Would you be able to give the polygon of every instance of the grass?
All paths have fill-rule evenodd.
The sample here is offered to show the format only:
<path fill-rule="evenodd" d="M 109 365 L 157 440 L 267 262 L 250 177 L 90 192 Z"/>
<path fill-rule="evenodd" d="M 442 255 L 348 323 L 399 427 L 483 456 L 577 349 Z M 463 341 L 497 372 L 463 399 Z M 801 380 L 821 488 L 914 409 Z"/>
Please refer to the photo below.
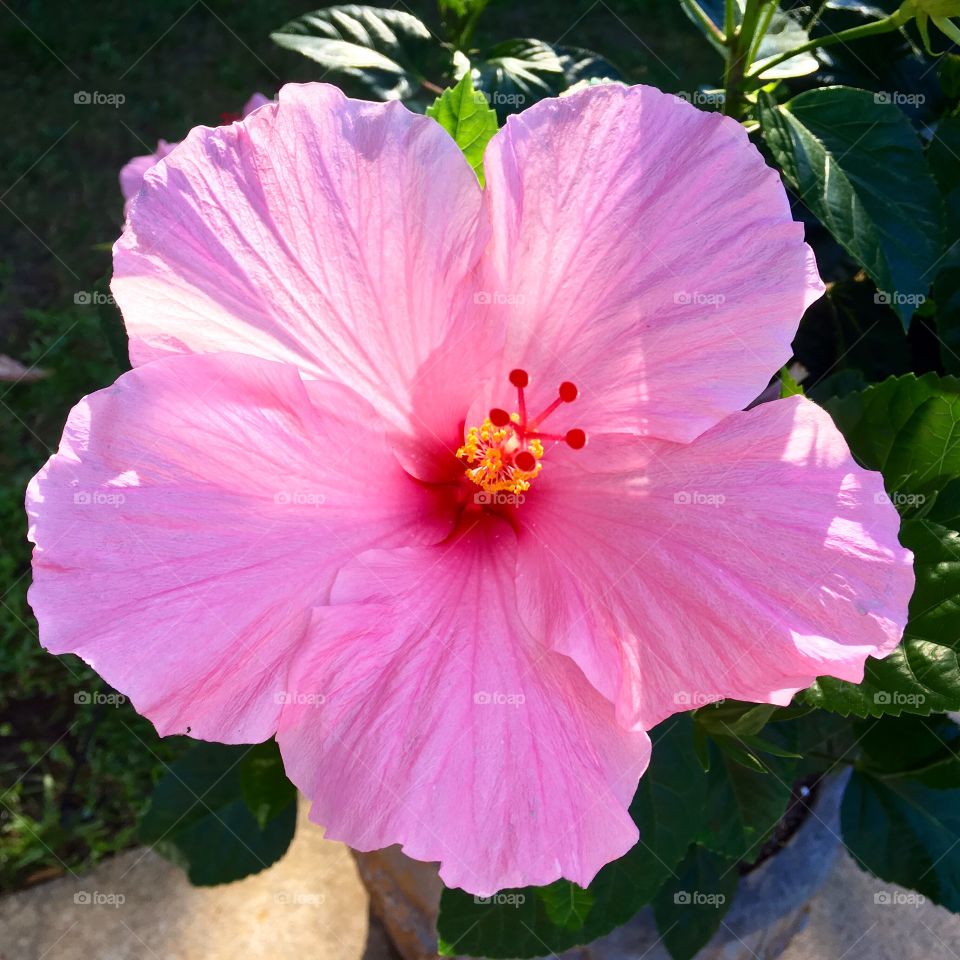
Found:
<path fill-rule="evenodd" d="M 27 310 L 22 319 L 30 334 L 23 339 L 20 357 L 24 363 L 37 362 L 51 373 L 45 380 L 6 389 L 3 411 L 12 423 L 4 430 L 0 451 L 0 469 L 5 479 L 0 491 L 0 528 L 3 540 L 0 567 L 3 595 L 0 613 L 0 889 L 8 889 L 86 866 L 132 842 L 136 823 L 154 779 L 177 748 L 174 742 L 162 743 L 149 724 L 126 704 L 114 705 L 104 684 L 76 657 L 51 657 L 40 648 L 26 598 L 29 577 L 22 490 L 48 451 L 45 437 L 57 437 L 65 413 L 78 397 L 110 381 L 120 369 L 112 358 L 98 313 L 72 306 L 61 310 Z"/>
<path fill-rule="evenodd" d="M 311 8 L 309 2 L 186 0 L 124 5 L 97 1 L 33 0 L 0 4 L 0 71 L 6 91 L 4 148 L 0 164 L 0 352 L 49 371 L 49 377 L 34 383 L 0 384 L 0 770 L 0 890 L 17 888 L 66 871 L 78 871 L 131 844 L 152 784 L 181 745 L 158 739 L 151 725 L 125 703 L 113 704 L 101 680 L 75 657 L 51 657 L 41 649 L 27 599 L 29 556 L 22 502 L 24 486 L 56 446 L 67 413 L 81 396 L 110 383 L 124 367 L 122 325 L 111 304 L 84 304 L 82 294 L 105 290 L 110 268 L 109 245 L 119 233 L 123 214 L 116 173 L 131 156 L 152 151 L 157 139 L 177 140 L 197 123 L 216 124 L 224 112 L 236 112 L 255 89 L 272 96 L 283 82 L 318 78 L 318 65 L 271 45 L 269 31 Z M 494 3 L 475 38 L 480 46 L 517 35 L 595 48 L 622 67 L 631 80 L 652 82 L 672 91 L 715 80 L 715 62 L 673 0 Z M 75 104 L 79 91 L 123 95 L 119 107 Z M 431 4 L 402 4 L 436 27 Z"/>

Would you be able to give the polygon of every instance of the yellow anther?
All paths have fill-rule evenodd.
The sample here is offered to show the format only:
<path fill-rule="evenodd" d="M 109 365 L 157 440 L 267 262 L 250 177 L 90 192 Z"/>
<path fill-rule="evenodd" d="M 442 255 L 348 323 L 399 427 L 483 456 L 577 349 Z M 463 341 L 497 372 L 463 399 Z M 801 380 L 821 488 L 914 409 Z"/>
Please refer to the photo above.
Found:
<path fill-rule="evenodd" d="M 457 451 L 457 456 L 467 464 L 466 475 L 486 492 L 522 493 L 530 489 L 530 482 L 540 473 L 544 451 L 540 439 L 532 439 L 524 446 L 518 432 L 512 425 L 519 423 L 519 413 L 511 413 L 511 424 L 497 426 L 487 417 L 479 427 L 471 427 L 467 432 L 464 443 Z M 515 454 L 526 449 L 536 461 L 532 470 L 520 470 L 514 462 Z"/>

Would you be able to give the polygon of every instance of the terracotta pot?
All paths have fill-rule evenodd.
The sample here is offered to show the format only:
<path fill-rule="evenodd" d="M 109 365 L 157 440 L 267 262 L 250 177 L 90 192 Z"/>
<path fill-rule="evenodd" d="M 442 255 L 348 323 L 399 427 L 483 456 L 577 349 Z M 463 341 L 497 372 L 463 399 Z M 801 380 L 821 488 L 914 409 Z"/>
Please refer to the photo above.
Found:
<path fill-rule="evenodd" d="M 847 775 L 830 778 L 821 784 L 808 816 L 782 849 L 742 878 L 735 901 L 714 937 L 698 956 L 699 960 L 773 960 L 781 955 L 791 940 L 806 925 L 810 901 L 826 878 L 840 845 L 839 810 Z M 396 847 L 370 853 L 353 853 L 362 879 L 370 895 L 372 912 L 379 918 L 403 960 L 433 960 L 437 957 L 436 920 L 442 885 L 435 865 L 411 860 Z M 669 960 L 669 955 L 659 942 L 651 909 L 645 907 L 632 921 L 590 944 L 560 954 L 561 960 L 650 960 Z"/>

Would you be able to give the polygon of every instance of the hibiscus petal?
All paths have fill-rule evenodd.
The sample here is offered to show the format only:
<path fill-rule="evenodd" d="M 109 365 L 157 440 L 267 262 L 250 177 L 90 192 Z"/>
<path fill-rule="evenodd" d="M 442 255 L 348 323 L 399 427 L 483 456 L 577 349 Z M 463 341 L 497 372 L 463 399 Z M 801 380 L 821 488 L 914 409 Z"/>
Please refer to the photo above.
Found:
<path fill-rule="evenodd" d="M 262 105 L 243 121 L 216 128 L 197 127 L 166 161 L 149 172 L 123 235 L 115 247 L 113 292 L 125 318 L 135 365 L 172 352 L 236 351 L 291 363 L 310 376 L 334 379 L 349 385 L 399 425 L 408 423 L 412 383 L 451 330 L 476 335 L 466 316 L 473 300 L 463 286 L 486 240 L 478 181 L 456 145 L 434 120 L 413 114 L 398 103 L 378 104 L 347 99 L 332 85 L 285 85 L 276 104 Z"/>
<path fill-rule="evenodd" d="M 617 702 L 620 721 L 649 728 L 670 714 L 721 697 L 786 705 L 794 693 L 824 674 L 859 683 L 867 656 L 886 656 L 900 641 L 914 581 L 910 553 L 898 544 L 899 517 L 884 494 L 881 476 L 858 467 L 828 413 L 799 396 L 733 415 L 689 445 L 639 439 L 599 437 L 584 450 L 546 465 L 523 507 L 517 584 L 524 618 L 532 632 L 575 660 L 600 691 Z"/>
<path fill-rule="evenodd" d="M 245 117 L 260 107 L 273 102 L 270 98 L 259 92 L 254 92 L 242 108 L 242 116 Z"/>
<path fill-rule="evenodd" d="M 129 210 L 129 204 L 138 193 L 142 185 L 145 174 L 150 169 L 158 162 L 169 154 L 176 145 L 159 139 L 156 152 L 152 154 L 133 157 L 121 170 L 119 176 L 121 191 Z"/>
<path fill-rule="evenodd" d="M 576 425 L 590 432 L 634 432 L 686 442 L 757 397 L 773 370 L 789 359 L 791 342 L 804 309 L 824 291 L 800 224 L 792 222 L 786 195 L 777 173 L 766 165 L 738 122 L 694 107 L 654 88 L 601 85 L 565 98 L 544 100 L 512 118 L 490 143 L 485 154 L 486 193 L 493 230 L 485 282 L 491 307 L 506 314 L 510 328 L 504 368 L 523 367 L 549 394 L 564 379 L 580 386 Z"/>
<path fill-rule="evenodd" d="M 295 368 L 239 355 L 174 357 L 146 365 L 80 402 L 70 414 L 60 448 L 29 485 L 27 501 L 34 550 L 34 581 L 28 597 L 40 623 L 40 640 L 51 653 L 77 653 L 154 722 L 161 734 L 191 732 L 195 737 L 232 742 L 258 742 L 273 733 L 281 705 L 277 694 L 304 638 L 310 605 L 324 601 L 339 565 L 360 550 L 422 536 L 442 537 L 421 489 L 396 465 L 368 404 L 342 386 L 316 381 L 304 383 Z"/>
<path fill-rule="evenodd" d="M 311 818 L 325 826 L 327 835 L 364 851 L 399 843 L 412 858 L 440 862 L 443 882 L 486 896 L 500 888 L 549 883 L 562 876 L 585 886 L 602 865 L 628 851 L 638 836 L 627 809 L 651 750 L 647 734 L 619 729 L 611 705 L 595 692 L 572 662 L 537 643 L 517 618 L 514 585 L 515 537 L 508 527 L 493 520 L 455 542 L 436 547 L 366 553 L 342 571 L 333 589 L 333 605 L 314 612 L 309 659 L 301 660 L 291 681 L 296 701 L 283 709 L 278 740 L 289 776 L 313 802 Z"/>

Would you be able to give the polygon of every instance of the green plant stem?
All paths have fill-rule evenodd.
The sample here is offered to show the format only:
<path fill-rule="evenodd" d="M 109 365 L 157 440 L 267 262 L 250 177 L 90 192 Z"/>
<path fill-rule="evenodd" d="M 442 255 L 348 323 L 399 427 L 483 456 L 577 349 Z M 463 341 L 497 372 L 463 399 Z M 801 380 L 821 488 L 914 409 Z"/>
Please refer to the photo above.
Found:
<path fill-rule="evenodd" d="M 723 44 L 727 41 L 724 33 L 717 27 L 696 0 L 681 0 L 682 4 L 697 21 L 701 24 L 704 29 L 717 43 Z"/>
<path fill-rule="evenodd" d="M 734 34 L 736 29 L 735 14 L 735 0 L 725 0 L 725 8 L 724 31 L 726 38 L 730 38 Z"/>
<path fill-rule="evenodd" d="M 748 53 L 748 63 L 752 64 L 756 59 L 760 45 L 768 29 L 773 16 L 779 5 L 779 0 L 776 0 L 764 8 L 752 43 Z"/>
<path fill-rule="evenodd" d="M 859 26 L 823 37 L 819 37 L 764 62 L 745 75 L 745 80 L 755 80 L 765 71 L 798 55 L 815 49 L 891 32 L 900 28 L 910 19 L 909 15 L 902 14 L 899 10 L 883 19 L 870 24 Z"/>
<path fill-rule="evenodd" d="M 808 32 L 820 18 L 827 6 L 829 0 L 820 0 L 819 6 L 812 12 L 810 18 L 804 25 L 804 29 Z"/>
<path fill-rule="evenodd" d="M 456 45 L 458 49 L 465 50 L 469 45 L 478 21 L 488 4 L 490 0 L 483 0 L 483 2 L 477 2 L 465 20 L 460 30 Z"/>
<path fill-rule="evenodd" d="M 943 767 L 950 766 L 956 763 L 959 758 L 955 753 L 947 757 L 942 757 L 936 760 L 912 769 L 887 773 L 872 773 L 879 779 L 886 779 L 890 780 L 910 778 L 935 770 L 939 767 Z"/>
<path fill-rule="evenodd" d="M 740 25 L 734 33 L 725 39 L 729 48 L 724 75 L 724 113 L 729 116 L 738 117 L 743 103 L 743 84 L 749 60 L 749 54 L 757 28 L 763 5 L 762 0 L 747 0 Z"/>

